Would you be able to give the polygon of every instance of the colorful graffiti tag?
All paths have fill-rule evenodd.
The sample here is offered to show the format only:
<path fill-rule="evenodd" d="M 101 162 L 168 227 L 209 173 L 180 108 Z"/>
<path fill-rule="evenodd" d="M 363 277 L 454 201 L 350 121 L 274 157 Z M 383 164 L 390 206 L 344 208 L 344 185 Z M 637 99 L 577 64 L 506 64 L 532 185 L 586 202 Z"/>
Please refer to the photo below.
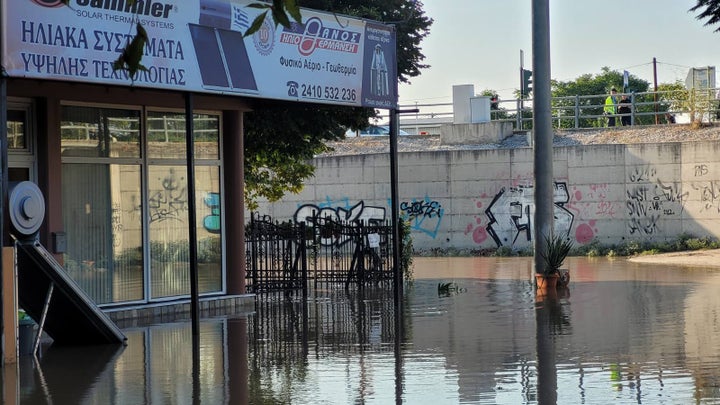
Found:
<path fill-rule="evenodd" d="M 363 200 L 350 207 L 334 207 L 322 204 L 305 204 L 300 206 L 296 211 L 293 218 L 295 222 L 299 223 L 303 222 L 308 223 L 317 224 L 320 219 L 327 219 L 338 222 L 362 222 L 370 224 L 384 222 L 386 217 L 385 208 L 374 206 L 366 206 Z M 349 237 L 340 235 L 322 238 L 320 243 L 324 246 L 341 245 L 349 242 Z"/>
<path fill-rule="evenodd" d="M 209 232 L 215 234 L 219 234 L 221 230 L 220 203 L 220 193 L 210 192 L 206 194 L 203 200 L 204 204 L 211 210 L 210 215 L 205 216 L 203 219 L 203 227 Z"/>
<path fill-rule="evenodd" d="M 401 215 L 410 222 L 411 229 L 417 231 L 422 232 L 433 238 L 437 236 L 438 231 L 444 215 L 444 209 L 438 201 L 431 200 L 427 195 L 424 199 L 401 202 L 400 207 Z"/>

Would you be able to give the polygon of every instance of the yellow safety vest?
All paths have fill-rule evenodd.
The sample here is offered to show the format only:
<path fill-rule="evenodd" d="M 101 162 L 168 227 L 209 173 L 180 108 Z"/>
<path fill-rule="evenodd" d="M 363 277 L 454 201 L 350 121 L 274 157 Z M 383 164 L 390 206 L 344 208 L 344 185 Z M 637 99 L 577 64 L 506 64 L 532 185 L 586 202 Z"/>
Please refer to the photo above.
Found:
<path fill-rule="evenodd" d="M 614 97 L 612 96 L 608 96 L 605 101 L 604 112 L 608 113 L 609 114 L 616 114 L 616 101 Z"/>

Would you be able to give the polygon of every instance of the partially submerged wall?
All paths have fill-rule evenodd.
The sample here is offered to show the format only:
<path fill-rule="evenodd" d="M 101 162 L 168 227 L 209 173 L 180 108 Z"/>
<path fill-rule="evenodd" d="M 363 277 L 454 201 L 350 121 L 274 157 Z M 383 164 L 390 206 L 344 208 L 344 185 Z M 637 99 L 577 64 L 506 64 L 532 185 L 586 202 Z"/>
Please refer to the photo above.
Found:
<path fill-rule="evenodd" d="M 688 142 L 621 145 L 586 145 L 554 148 L 555 212 L 555 230 L 567 235 L 579 245 L 596 240 L 604 245 L 632 241 L 656 241 L 671 240 L 684 233 L 700 236 L 720 237 L 720 142 Z M 504 246 L 519 249 L 532 245 L 533 213 L 533 153 L 531 148 L 418 152 L 399 154 L 399 191 L 401 212 L 412 224 L 415 249 L 447 248 L 466 249 L 494 248 Z M 259 211 L 280 220 L 293 218 L 302 221 L 313 215 L 333 216 L 342 219 L 390 219 L 389 157 L 387 153 L 319 158 L 315 160 L 316 176 L 308 182 L 302 194 L 287 196 L 282 202 L 260 205 Z"/>

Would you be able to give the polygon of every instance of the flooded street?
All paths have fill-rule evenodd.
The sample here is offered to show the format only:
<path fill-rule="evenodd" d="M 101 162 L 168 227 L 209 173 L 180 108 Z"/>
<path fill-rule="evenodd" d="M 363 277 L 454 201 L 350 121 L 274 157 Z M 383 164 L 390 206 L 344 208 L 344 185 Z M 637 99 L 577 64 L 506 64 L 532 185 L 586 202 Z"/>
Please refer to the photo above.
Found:
<path fill-rule="evenodd" d="M 280 295 L 258 296 L 255 313 L 203 320 L 195 352 L 189 322 L 123 328 L 128 338 L 127 347 L 48 348 L 36 363 L 30 356 L 22 357 L 18 370 L 8 366 L 2 371 L 4 404 L 362 404 L 520 404 L 524 403 L 593 404 L 621 403 L 634 404 L 720 403 L 720 270 L 714 269 L 669 267 L 632 263 L 623 260 L 571 258 L 566 262 L 572 277 L 569 289 L 554 296 L 537 297 L 532 285 L 532 258 L 415 258 L 415 281 L 405 289 L 401 330 L 396 325 L 392 289 L 376 287 L 346 291 L 339 284 L 310 289 L 305 306 L 300 295 L 287 299 Z M 438 292 L 438 283 L 454 282 L 458 289 Z"/>

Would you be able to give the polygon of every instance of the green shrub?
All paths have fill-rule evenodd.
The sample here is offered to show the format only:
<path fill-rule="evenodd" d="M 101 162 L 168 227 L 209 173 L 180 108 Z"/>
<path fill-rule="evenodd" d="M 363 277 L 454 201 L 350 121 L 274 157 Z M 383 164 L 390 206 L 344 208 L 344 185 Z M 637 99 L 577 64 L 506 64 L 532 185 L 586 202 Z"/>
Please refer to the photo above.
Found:
<path fill-rule="evenodd" d="M 511 247 L 505 246 L 501 246 L 496 250 L 492 256 L 501 257 L 508 257 L 515 256 L 515 255 Z"/>
<path fill-rule="evenodd" d="M 413 241 L 409 222 L 405 220 L 401 220 L 399 223 L 399 235 L 401 243 L 400 262 L 400 268 L 405 280 L 410 282 L 413 278 L 413 256 L 414 252 Z"/>

